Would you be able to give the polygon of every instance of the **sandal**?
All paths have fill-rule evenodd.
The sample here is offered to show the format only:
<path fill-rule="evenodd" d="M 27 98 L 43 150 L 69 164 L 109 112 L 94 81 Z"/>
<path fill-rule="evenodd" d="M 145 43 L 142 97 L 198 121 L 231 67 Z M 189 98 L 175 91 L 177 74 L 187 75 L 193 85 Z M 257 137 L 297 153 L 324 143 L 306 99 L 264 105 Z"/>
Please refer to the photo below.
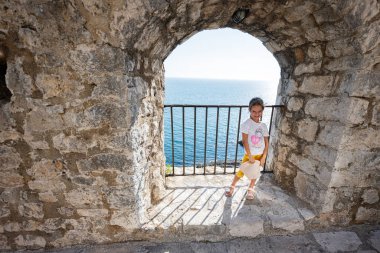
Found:
<path fill-rule="evenodd" d="M 226 197 L 232 197 L 232 196 L 234 192 L 235 186 L 230 186 L 230 187 L 229 191 L 226 191 L 225 194 Z"/>
<path fill-rule="evenodd" d="M 255 199 L 254 198 L 254 188 L 248 188 L 247 193 L 246 199 L 251 200 Z"/>

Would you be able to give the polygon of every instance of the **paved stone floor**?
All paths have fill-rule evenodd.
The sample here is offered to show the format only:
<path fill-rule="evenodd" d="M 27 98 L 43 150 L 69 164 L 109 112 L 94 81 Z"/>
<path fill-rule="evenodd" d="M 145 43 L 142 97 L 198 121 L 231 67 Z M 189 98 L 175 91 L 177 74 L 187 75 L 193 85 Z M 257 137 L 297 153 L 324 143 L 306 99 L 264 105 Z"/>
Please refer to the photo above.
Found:
<path fill-rule="evenodd" d="M 254 200 L 247 200 L 246 196 L 249 180 L 245 178 L 238 183 L 232 198 L 228 198 L 223 195 L 232 181 L 234 175 L 168 177 L 166 182 L 167 188 L 166 196 L 163 201 L 149 211 L 149 219 L 143 228 L 147 231 L 160 229 L 164 230 L 174 229 L 181 235 L 191 236 L 193 231 L 204 239 L 212 241 L 234 237 L 255 237 L 261 235 L 267 235 L 286 234 L 295 232 L 304 231 L 307 224 L 311 223 L 315 215 L 306 205 L 297 198 L 287 193 L 275 184 L 272 174 L 264 174 L 256 185 L 255 196 Z"/>
<path fill-rule="evenodd" d="M 45 252 L 58 253 L 104 253 L 108 252 L 119 253 L 213 253 L 247 253 L 251 252 L 266 253 L 287 253 L 298 252 L 302 253 L 333 252 L 347 252 L 370 253 L 380 252 L 380 227 L 363 225 L 359 226 L 351 227 L 341 231 L 329 232 L 308 233 L 295 235 L 270 236 L 252 239 L 244 238 L 238 238 L 220 242 L 177 242 L 165 243 L 139 242 L 132 242 L 116 244 L 95 246 L 85 246 L 59 250 L 47 251 Z"/>
<path fill-rule="evenodd" d="M 137 241 L 117 244 L 94 246 L 84 246 L 52 251 L 48 252 L 76 253 L 83 252 L 142 252 L 146 253 L 201 252 L 302 252 L 358 252 L 365 253 L 380 252 L 380 226 L 370 225 L 361 225 L 343 228 L 327 228 L 316 225 L 319 221 L 307 205 L 297 198 L 286 192 L 276 185 L 271 174 L 264 174 L 256 185 L 255 200 L 246 200 L 246 191 L 249 181 L 245 179 L 239 182 L 232 198 L 225 198 L 224 193 L 234 176 L 197 176 L 173 177 L 167 178 L 167 189 L 163 201 L 149 210 L 149 217 L 141 232 L 141 241 Z M 146 238 L 150 239 L 149 243 Z"/>

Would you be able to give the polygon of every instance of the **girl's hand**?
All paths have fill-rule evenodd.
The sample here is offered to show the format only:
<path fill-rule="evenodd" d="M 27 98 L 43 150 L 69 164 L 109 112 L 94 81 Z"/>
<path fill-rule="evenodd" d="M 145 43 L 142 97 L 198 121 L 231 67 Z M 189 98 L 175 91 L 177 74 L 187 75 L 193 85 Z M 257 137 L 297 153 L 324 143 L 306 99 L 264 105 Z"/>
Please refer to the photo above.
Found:
<path fill-rule="evenodd" d="M 252 156 L 250 156 L 249 159 L 249 163 L 254 163 L 255 161 L 254 157 Z"/>

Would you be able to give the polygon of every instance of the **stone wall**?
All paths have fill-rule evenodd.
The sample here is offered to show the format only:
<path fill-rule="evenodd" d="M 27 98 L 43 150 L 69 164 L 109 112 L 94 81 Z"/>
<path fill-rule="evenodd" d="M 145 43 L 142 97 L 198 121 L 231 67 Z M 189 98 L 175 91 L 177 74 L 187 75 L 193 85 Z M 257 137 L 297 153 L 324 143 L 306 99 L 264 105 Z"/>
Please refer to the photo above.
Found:
<path fill-rule="evenodd" d="M 379 5 L 376 0 L 334 1 L 196 1 L 108 1 L 104 0 L 24 1 L 0 2 L 0 60 L 6 64 L 5 84 L 12 97 L 0 100 L 0 250 L 65 246 L 84 243 L 107 243 L 134 239 L 134 234 L 146 221 L 145 210 L 160 200 L 164 182 L 163 172 L 165 165 L 163 151 L 163 61 L 176 46 L 198 31 L 223 27 L 235 28 L 259 38 L 278 60 L 282 70 L 277 102 L 287 104 L 287 109 L 276 114 L 276 130 L 272 137 L 272 166 L 280 183 L 311 204 L 324 221 L 339 224 L 379 220 L 379 89 Z M 240 7 L 250 9 L 247 18 L 237 25 L 231 20 L 231 15 Z"/>

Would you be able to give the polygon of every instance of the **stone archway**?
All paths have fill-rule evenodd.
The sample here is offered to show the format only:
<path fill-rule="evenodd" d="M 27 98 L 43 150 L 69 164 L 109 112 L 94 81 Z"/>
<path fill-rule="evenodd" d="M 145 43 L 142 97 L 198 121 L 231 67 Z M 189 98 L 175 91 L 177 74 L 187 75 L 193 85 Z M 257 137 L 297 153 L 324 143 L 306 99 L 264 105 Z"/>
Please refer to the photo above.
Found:
<path fill-rule="evenodd" d="M 146 208 L 159 198 L 163 183 L 164 158 L 162 129 L 164 84 L 162 62 L 177 45 L 198 31 L 222 27 L 231 27 L 248 33 L 261 40 L 277 59 L 281 68 L 281 81 L 278 92 L 278 102 L 287 105 L 287 110 L 276 115 L 278 130 L 272 138 L 273 152 L 271 165 L 279 182 L 307 201 L 328 221 L 338 224 L 378 220 L 379 214 L 378 180 L 379 120 L 379 5 L 376 0 L 360 1 L 211 1 L 131 1 L 127 3 L 96 0 L 32 3 L 6 1 L 0 6 L 3 11 L 0 21 L 0 44 L 8 49 L 6 83 L 12 94 L 11 101 L 1 105 L 0 161 L 3 167 L 0 173 L 0 210 L 5 232 L 0 237 L 0 248 L 35 248 L 49 246 L 56 247 L 88 242 L 105 243 L 133 238 L 133 233 L 144 221 Z M 249 15 L 239 24 L 232 22 L 231 17 L 238 8 L 249 9 Z"/>

